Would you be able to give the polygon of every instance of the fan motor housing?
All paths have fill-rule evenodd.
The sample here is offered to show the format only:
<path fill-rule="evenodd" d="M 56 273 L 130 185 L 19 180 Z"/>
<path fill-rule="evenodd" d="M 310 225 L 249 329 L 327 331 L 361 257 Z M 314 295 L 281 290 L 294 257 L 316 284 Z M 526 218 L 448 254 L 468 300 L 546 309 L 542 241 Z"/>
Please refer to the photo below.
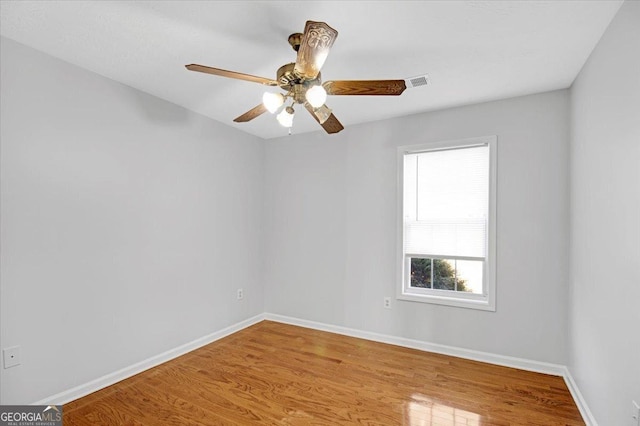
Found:
<path fill-rule="evenodd" d="M 321 76 L 319 72 L 315 79 L 309 80 L 296 74 L 294 70 L 295 63 L 289 63 L 280 67 L 277 72 L 277 80 L 279 87 L 291 94 L 295 102 L 300 103 L 304 102 L 304 96 L 308 88 L 315 85 L 321 85 Z"/>

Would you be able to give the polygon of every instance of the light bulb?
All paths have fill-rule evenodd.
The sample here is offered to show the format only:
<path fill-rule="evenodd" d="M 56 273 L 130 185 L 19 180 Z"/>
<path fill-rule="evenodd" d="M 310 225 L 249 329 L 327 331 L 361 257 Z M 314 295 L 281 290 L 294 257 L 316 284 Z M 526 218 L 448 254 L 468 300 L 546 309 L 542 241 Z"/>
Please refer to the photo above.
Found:
<path fill-rule="evenodd" d="M 263 95 L 263 104 L 270 113 L 274 113 L 283 105 L 284 101 L 284 96 L 279 93 L 265 92 Z"/>
<path fill-rule="evenodd" d="M 327 97 L 327 93 L 323 87 L 319 85 L 315 85 L 308 89 L 306 93 L 306 98 L 309 103 L 312 107 L 317 108 L 321 107 L 325 102 Z"/>
<path fill-rule="evenodd" d="M 292 127 L 294 115 L 295 112 L 291 106 L 289 106 L 281 111 L 277 116 L 277 119 L 280 124 L 284 127 L 288 127 L 288 128 Z"/>

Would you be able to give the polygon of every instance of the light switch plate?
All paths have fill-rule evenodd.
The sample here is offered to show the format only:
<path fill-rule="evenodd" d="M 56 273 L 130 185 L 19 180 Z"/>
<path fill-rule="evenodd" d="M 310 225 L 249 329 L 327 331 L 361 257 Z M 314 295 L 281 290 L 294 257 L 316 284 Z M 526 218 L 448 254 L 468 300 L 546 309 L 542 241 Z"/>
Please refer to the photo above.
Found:
<path fill-rule="evenodd" d="M 20 365 L 20 346 L 14 346 L 3 349 L 3 355 L 4 367 L 5 369 L 19 365 Z"/>

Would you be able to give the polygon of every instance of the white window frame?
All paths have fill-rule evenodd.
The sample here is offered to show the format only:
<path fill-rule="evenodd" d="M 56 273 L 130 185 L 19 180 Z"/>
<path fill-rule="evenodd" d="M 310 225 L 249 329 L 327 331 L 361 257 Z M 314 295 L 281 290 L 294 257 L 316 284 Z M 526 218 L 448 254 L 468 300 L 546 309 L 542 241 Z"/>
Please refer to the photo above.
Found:
<path fill-rule="evenodd" d="M 397 156 L 398 173 L 397 192 L 397 259 L 398 281 L 396 298 L 401 300 L 476 309 L 490 311 L 496 311 L 496 212 L 497 166 L 497 136 L 487 136 L 398 147 Z M 473 294 L 448 290 L 418 288 L 410 286 L 410 259 L 405 257 L 404 246 L 404 216 L 403 212 L 404 200 L 404 158 L 406 154 L 474 146 L 487 145 L 489 149 L 489 194 L 487 244 L 487 254 L 484 262 L 483 289 L 482 294 Z M 437 255 L 429 258 L 438 259 Z"/>

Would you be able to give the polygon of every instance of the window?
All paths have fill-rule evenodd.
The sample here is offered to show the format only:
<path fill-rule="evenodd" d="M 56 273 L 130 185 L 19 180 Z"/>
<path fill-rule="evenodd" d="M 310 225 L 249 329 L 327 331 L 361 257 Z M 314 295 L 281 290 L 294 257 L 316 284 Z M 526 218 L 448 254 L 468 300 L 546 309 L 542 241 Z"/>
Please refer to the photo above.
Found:
<path fill-rule="evenodd" d="M 496 136 L 491 136 L 417 146 L 400 147 L 398 152 L 399 188 L 399 252 L 398 267 L 400 278 L 398 294 L 399 299 L 495 311 L 495 236 Z"/>

